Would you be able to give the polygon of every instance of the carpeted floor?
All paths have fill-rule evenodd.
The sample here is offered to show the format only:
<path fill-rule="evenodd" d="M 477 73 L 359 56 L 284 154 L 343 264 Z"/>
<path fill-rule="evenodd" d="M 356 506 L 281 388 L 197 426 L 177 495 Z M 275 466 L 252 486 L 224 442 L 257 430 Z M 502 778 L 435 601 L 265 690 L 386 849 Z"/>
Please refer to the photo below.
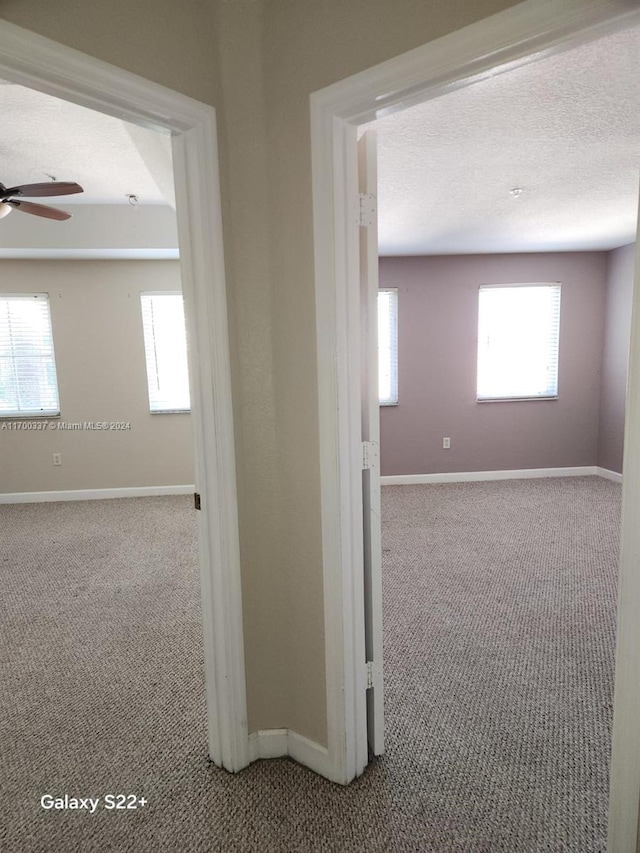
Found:
<path fill-rule="evenodd" d="M 387 754 L 345 790 L 286 760 L 258 762 L 235 777 L 207 763 L 194 521 L 190 498 L 156 498 L 0 507 L 2 664 L 0 849 L 5 853 L 103 853 L 173 853 L 298 853 L 450 853 L 594 853 L 605 849 L 615 618 L 615 598 L 620 487 L 595 477 L 387 488 L 383 489 Z M 42 793 L 103 796 L 107 793 L 133 792 L 149 800 L 136 812 L 44 812 L 38 803 Z"/>

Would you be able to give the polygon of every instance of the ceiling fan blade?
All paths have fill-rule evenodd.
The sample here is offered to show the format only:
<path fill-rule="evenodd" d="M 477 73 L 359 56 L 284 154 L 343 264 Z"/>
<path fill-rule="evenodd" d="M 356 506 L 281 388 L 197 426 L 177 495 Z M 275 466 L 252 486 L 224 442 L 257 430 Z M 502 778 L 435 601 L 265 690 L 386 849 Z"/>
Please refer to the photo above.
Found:
<path fill-rule="evenodd" d="M 1 197 L 6 198 L 17 195 L 29 197 L 41 197 L 65 195 L 83 192 L 83 188 L 78 184 L 73 182 L 45 182 L 31 184 L 21 185 L 9 188 L 1 187 Z"/>
<path fill-rule="evenodd" d="M 47 205 L 43 205 L 26 201 L 9 200 L 5 202 L 13 208 L 23 212 L 28 213 L 49 219 L 62 221 L 71 218 L 71 214 L 59 209 Z"/>

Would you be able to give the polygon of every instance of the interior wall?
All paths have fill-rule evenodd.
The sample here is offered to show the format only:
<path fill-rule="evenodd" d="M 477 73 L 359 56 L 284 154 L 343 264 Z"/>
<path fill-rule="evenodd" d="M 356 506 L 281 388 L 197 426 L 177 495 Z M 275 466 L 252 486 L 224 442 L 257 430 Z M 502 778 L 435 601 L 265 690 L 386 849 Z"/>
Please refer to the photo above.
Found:
<path fill-rule="evenodd" d="M 399 405 L 381 407 L 381 473 L 387 475 L 583 466 L 597 465 L 600 393 L 607 259 L 605 252 L 528 254 L 380 258 L 380 287 L 398 287 Z M 557 400 L 476 402 L 477 361 L 478 293 L 479 285 L 533 282 L 562 282 L 559 354 L 559 395 Z M 451 449 L 442 449 L 442 438 L 451 438 Z"/>
<path fill-rule="evenodd" d="M 291 695 L 298 686 L 289 678 L 290 614 L 282 568 L 288 546 L 288 535 L 283 534 L 283 513 L 276 431 L 277 404 L 273 360 L 273 333 L 274 311 L 270 264 L 266 114 L 263 51 L 263 6 L 260 2 L 221 3 L 218 12 L 221 96 L 218 113 L 223 194 L 223 220 L 228 297 L 231 316 L 231 371 L 236 405 L 234 409 L 236 442 L 248 722 L 249 732 L 289 726 Z M 322 672 L 308 675 L 321 681 Z"/>
<path fill-rule="evenodd" d="M 608 253 L 605 320 L 602 371 L 602 386 L 599 417 L 598 466 L 622 474 L 626 396 L 635 260 L 635 244 L 630 244 Z"/>
<path fill-rule="evenodd" d="M 140 298 L 140 291 L 180 290 L 180 261 L 0 261 L 0 266 L 0 293 L 48 292 L 50 307 L 61 412 L 59 419 L 49 419 L 49 423 L 117 422 L 130 424 L 130 429 L 108 430 L 68 430 L 56 428 L 29 430 L 8 428 L 11 423 L 24 423 L 23 419 L 0 419 L 0 492 L 5 493 L 148 486 L 185 485 L 194 483 L 192 430 L 189 413 L 150 415 L 149 408 Z M 62 466 L 53 466 L 53 453 L 62 453 Z"/>

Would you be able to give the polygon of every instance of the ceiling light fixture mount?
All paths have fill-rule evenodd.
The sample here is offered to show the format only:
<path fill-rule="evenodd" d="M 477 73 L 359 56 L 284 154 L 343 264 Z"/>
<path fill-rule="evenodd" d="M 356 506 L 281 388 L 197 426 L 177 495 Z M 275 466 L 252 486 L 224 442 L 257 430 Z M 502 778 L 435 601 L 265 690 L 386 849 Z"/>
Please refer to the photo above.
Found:
<path fill-rule="evenodd" d="M 517 198 L 523 193 L 523 189 L 520 187 L 515 187 L 510 190 L 510 195 L 515 198 Z"/>
<path fill-rule="evenodd" d="M 127 194 L 127 197 L 130 205 L 135 206 L 139 205 L 140 198 L 138 195 L 134 194 Z"/>

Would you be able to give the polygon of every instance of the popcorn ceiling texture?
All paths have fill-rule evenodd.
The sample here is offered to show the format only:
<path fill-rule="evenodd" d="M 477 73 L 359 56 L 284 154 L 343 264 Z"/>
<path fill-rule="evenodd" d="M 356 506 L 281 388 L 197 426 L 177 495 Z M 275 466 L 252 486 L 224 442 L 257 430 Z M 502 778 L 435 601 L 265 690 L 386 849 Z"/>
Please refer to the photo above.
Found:
<path fill-rule="evenodd" d="M 620 486 L 596 477 L 383 488 L 387 753 L 346 789 L 334 785 L 288 760 L 260 761 L 236 776 L 214 768 L 206 760 L 205 712 L 194 515 L 189 498 L 169 497 L 0 507 L 2 538 L 2 673 L 5 690 L 0 716 L 2 742 L 0 847 L 7 853 L 71 853 L 75 851 L 230 853 L 536 853 L 543 850 L 596 853 L 605 849 L 612 691 Z M 44 812 L 38 804 L 41 794 L 102 797 L 119 791 L 146 797 L 149 804 L 134 813 Z"/>
<path fill-rule="evenodd" d="M 128 203 L 128 194 L 138 195 L 142 203 L 164 204 L 173 202 L 173 176 L 170 136 L 133 126 L 124 121 L 19 85 L 1 85 L 0 90 L 0 151 L 2 158 L 0 181 L 6 186 L 46 181 L 53 175 L 59 180 L 74 180 L 83 186 L 84 194 L 59 198 L 58 205 Z"/>
<path fill-rule="evenodd" d="M 635 240 L 638 197 L 638 151 L 640 143 L 640 73 L 637 60 L 640 50 L 640 28 L 636 27 L 502 74 L 374 122 L 379 138 L 379 212 L 380 248 L 383 255 L 441 254 L 612 249 Z M 524 190 L 516 199 L 509 194 L 515 186 Z"/>
<path fill-rule="evenodd" d="M 634 240 L 637 209 L 637 153 L 640 142 L 640 74 L 636 60 L 640 47 L 640 28 L 636 27 L 479 83 L 372 123 L 379 135 L 380 246 L 382 254 L 449 254 L 479 252 L 611 249 Z M 86 193 L 62 199 L 61 204 L 127 203 L 126 196 L 134 192 L 146 203 L 173 203 L 173 179 L 169 138 L 85 108 L 0 80 L 0 148 L 3 163 L 0 179 L 6 185 L 47 180 L 47 175 L 82 183 Z M 509 193 L 516 186 L 524 190 L 516 200 Z M 45 133 L 31 134 L 34 121 Z"/>

